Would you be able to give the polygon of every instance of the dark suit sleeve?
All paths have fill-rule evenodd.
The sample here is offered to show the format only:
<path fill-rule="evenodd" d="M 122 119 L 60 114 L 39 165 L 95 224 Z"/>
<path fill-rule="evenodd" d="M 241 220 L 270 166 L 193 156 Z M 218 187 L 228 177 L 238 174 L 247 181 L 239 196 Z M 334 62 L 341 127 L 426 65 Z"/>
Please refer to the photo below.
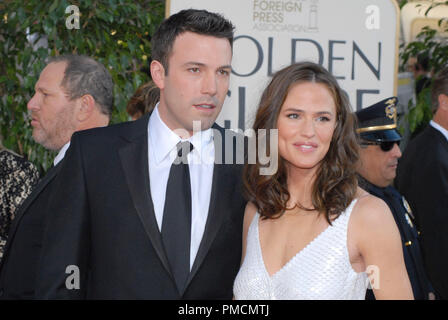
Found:
<path fill-rule="evenodd" d="M 53 196 L 50 202 L 42 249 L 42 254 L 36 277 L 36 299 L 82 299 L 86 297 L 89 268 L 89 245 L 90 241 L 89 210 L 85 174 L 81 146 L 75 134 L 63 161 L 60 173 L 58 175 Z"/>
<path fill-rule="evenodd" d="M 431 178 L 422 178 L 418 179 L 422 184 L 419 188 L 421 193 L 417 202 L 422 233 L 422 244 L 425 257 L 424 258 L 428 273 L 436 290 L 443 295 L 445 299 L 448 298 L 448 282 L 446 279 L 446 271 L 448 268 L 448 201 L 448 157 L 435 153 L 433 163 L 428 163 L 427 170 L 422 170 L 418 173 Z"/>

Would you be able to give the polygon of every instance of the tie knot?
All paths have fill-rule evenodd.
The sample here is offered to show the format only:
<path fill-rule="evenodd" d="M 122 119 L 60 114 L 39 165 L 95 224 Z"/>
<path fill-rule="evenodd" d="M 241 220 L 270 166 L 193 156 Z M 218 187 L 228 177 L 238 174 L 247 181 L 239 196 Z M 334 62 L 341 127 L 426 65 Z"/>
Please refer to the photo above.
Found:
<path fill-rule="evenodd" d="M 176 145 L 177 151 L 177 158 L 176 158 L 174 163 L 177 164 L 182 163 L 186 164 L 188 163 L 187 159 L 187 155 L 192 151 L 194 147 L 193 146 L 189 141 L 182 141 L 184 142 L 180 142 Z"/>

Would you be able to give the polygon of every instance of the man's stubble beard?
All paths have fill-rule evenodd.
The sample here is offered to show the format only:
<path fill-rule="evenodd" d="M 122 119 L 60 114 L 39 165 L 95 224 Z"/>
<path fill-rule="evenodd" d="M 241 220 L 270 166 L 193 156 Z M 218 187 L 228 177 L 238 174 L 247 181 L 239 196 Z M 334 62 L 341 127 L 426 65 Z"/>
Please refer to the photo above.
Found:
<path fill-rule="evenodd" d="M 51 128 L 46 130 L 40 127 L 41 134 L 33 132 L 33 137 L 35 141 L 43 146 L 47 149 L 56 151 L 61 149 L 66 143 L 70 141 L 72 135 L 76 130 L 77 126 L 74 117 L 74 107 L 71 103 L 55 115 L 55 119 L 53 120 Z"/>

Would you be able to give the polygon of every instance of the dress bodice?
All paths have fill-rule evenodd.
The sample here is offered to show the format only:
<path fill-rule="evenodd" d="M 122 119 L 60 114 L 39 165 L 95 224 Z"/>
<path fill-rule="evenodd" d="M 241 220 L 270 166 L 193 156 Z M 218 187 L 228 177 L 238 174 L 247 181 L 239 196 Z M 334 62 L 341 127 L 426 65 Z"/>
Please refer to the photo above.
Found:
<path fill-rule="evenodd" d="M 347 244 L 347 228 L 351 212 L 356 202 L 356 198 L 343 213 L 329 226 L 293 257 L 278 271 L 271 276 L 266 269 L 261 250 L 258 227 L 259 221 L 259 213 L 255 214 L 248 231 L 246 253 L 244 260 L 234 284 L 234 293 L 235 299 L 245 300 L 260 299 L 280 299 L 284 300 L 295 299 L 303 300 L 307 299 L 318 300 L 336 299 L 340 300 L 349 299 L 364 299 L 368 283 L 367 275 L 363 272 L 359 273 L 355 272 L 351 266 Z"/>

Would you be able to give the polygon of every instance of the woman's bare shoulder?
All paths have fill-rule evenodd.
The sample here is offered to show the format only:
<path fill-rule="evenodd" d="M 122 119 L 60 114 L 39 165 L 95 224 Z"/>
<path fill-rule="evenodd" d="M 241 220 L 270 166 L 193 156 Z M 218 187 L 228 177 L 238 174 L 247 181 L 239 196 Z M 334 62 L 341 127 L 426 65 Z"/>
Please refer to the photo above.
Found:
<path fill-rule="evenodd" d="M 395 221 L 388 205 L 381 199 L 366 192 L 363 190 L 358 192 L 358 200 L 353 210 L 352 217 L 353 215 L 353 225 L 365 235 L 367 233 L 371 235 L 376 234 L 382 234 L 391 227 L 395 227 Z"/>
<path fill-rule="evenodd" d="M 244 226 L 248 226 L 251 222 L 254 216 L 257 211 L 258 210 L 256 205 L 252 202 L 249 201 L 246 206 L 245 210 L 244 219 Z"/>

